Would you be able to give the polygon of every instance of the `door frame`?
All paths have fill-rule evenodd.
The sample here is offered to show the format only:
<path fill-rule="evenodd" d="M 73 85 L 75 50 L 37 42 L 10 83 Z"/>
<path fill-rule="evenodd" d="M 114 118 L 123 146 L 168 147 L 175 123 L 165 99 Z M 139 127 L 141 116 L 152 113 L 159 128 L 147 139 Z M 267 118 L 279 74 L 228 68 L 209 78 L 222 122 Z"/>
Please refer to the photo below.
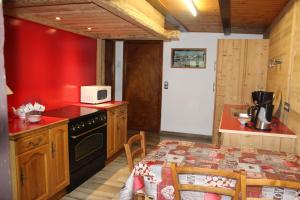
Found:
<path fill-rule="evenodd" d="M 104 84 L 107 85 L 111 85 L 111 100 L 115 100 L 115 48 L 116 50 L 115 45 L 116 45 L 115 42 L 117 41 L 113 40 L 105 40 L 105 47 L 104 66 L 105 70 L 104 71 Z M 107 43 L 110 42 L 113 44 L 113 48 L 112 59 L 112 65 L 110 66 L 106 59 L 107 54 L 106 54 L 108 46 Z M 111 80 L 111 84 L 107 83 L 108 78 L 109 79 L 113 79 Z M 110 69 L 112 70 L 107 70 Z M 107 73 L 110 72 L 112 73 Z"/>
<path fill-rule="evenodd" d="M 160 84 L 159 99 L 160 97 L 159 106 L 159 117 L 158 122 L 159 120 L 159 126 L 158 133 L 162 132 L 161 131 L 161 125 L 162 99 L 162 92 L 163 74 L 163 44 L 164 42 L 160 40 L 126 40 L 124 41 L 123 54 L 123 71 L 122 90 L 122 98 L 125 102 L 126 101 L 125 97 L 126 91 L 127 75 L 126 71 L 127 67 L 126 62 L 127 64 L 126 57 L 127 49 L 127 45 L 128 43 L 141 44 L 148 44 L 157 43 L 160 45 L 159 54 L 161 55 L 158 59 L 160 67 L 161 65 L 160 82 L 159 80 Z"/>

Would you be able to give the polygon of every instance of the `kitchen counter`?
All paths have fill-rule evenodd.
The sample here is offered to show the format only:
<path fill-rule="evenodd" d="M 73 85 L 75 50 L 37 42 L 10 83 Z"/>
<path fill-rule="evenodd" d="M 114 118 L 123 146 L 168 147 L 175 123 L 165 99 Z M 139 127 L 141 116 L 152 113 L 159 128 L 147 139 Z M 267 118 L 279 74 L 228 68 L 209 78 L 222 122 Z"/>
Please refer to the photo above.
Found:
<path fill-rule="evenodd" d="M 41 122 L 35 123 L 30 123 L 16 117 L 9 117 L 8 122 L 10 123 L 8 124 L 9 130 L 9 135 L 10 139 L 14 139 L 20 135 L 24 135 L 26 133 L 31 132 L 37 130 L 50 128 L 52 126 L 67 123 L 69 119 L 68 117 L 56 117 L 44 116 L 43 114 Z M 110 101 L 112 102 L 108 102 L 100 104 L 87 104 L 79 103 L 71 104 L 76 106 L 92 108 L 102 110 L 109 110 L 125 104 L 129 103 L 125 101 Z M 77 112 L 73 114 L 76 116 Z M 73 113 L 69 113 L 70 116 Z"/>
<path fill-rule="evenodd" d="M 273 118 L 272 123 L 272 129 L 269 131 L 263 131 L 252 128 L 247 127 L 241 124 L 238 119 L 234 114 L 237 113 L 245 113 L 247 109 L 247 105 L 228 105 L 224 104 L 223 111 L 219 131 L 221 140 L 219 141 L 221 145 L 225 146 L 241 148 L 251 148 L 292 153 L 296 153 L 296 144 L 297 138 L 296 134 L 276 118 Z"/>
<path fill-rule="evenodd" d="M 60 124 L 64 124 L 68 122 L 68 119 L 66 118 L 60 118 L 54 117 L 42 116 L 42 117 L 41 121 L 37 123 L 33 123 L 25 122 L 25 120 L 17 118 L 18 117 L 11 117 L 8 119 L 9 137 L 11 139 L 15 139 L 19 136 L 22 135 L 22 136 L 26 133 L 42 129 L 47 129 Z"/>
<path fill-rule="evenodd" d="M 272 123 L 272 130 L 268 131 L 262 131 L 252 128 L 247 127 L 243 125 L 239 122 L 238 117 L 234 116 L 235 111 L 236 112 L 240 112 L 242 111 L 247 112 L 247 110 L 248 106 L 244 105 L 228 105 L 224 104 L 223 111 L 220 125 L 219 132 L 223 132 L 224 133 L 228 132 L 230 133 L 247 134 L 250 132 L 254 135 L 271 135 L 280 137 L 284 137 L 297 138 L 296 134 L 292 131 L 286 126 L 278 119 L 277 118 L 273 118 Z"/>

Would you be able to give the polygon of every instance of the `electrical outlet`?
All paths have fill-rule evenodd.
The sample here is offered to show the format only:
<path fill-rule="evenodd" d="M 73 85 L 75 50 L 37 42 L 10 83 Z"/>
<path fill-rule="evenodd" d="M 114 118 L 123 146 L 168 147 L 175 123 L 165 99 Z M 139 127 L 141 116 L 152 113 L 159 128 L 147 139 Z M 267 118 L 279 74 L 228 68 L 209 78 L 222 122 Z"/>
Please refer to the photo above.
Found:
<path fill-rule="evenodd" d="M 288 102 L 284 102 L 284 110 L 288 112 L 290 111 L 290 104 Z"/>

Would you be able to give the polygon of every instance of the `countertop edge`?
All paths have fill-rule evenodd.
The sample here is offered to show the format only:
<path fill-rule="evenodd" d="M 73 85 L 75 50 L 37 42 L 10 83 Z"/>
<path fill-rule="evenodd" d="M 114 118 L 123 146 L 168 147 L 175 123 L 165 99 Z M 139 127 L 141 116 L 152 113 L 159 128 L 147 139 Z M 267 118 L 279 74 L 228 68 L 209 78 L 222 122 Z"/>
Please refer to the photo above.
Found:
<path fill-rule="evenodd" d="M 69 119 L 65 118 L 66 119 L 60 118 L 62 119 L 55 122 L 52 122 L 46 125 L 41 125 L 43 126 L 33 128 L 26 130 L 21 131 L 13 133 L 9 133 L 9 140 L 17 140 L 18 138 L 30 135 L 38 131 L 40 131 L 48 129 L 52 127 L 58 126 L 59 125 L 63 125 L 68 123 Z"/>
<path fill-rule="evenodd" d="M 284 134 L 276 133 L 270 133 L 255 131 L 250 131 L 252 132 L 246 131 L 242 131 L 226 129 L 221 129 L 220 127 L 219 132 L 224 133 L 240 134 L 247 135 L 265 136 L 269 136 L 285 138 L 291 138 L 295 139 L 298 137 L 295 135 Z"/>

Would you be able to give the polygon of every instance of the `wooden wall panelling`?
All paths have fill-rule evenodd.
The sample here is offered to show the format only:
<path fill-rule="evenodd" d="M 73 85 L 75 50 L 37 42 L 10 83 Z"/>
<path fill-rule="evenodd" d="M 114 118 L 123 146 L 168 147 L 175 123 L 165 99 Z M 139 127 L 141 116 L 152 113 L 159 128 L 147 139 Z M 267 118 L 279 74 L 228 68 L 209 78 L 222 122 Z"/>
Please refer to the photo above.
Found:
<path fill-rule="evenodd" d="M 265 90 L 266 88 L 267 72 L 268 61 L 269 45 L 269 41 L 267 40 L 247 40 L 246 45 L 246 54 L 244 75 L 243 86 L 243 104 L 252 104 L 252 100 L 251 93 L 255 90 Z"/>
<path fill-rule="evenodd" d="M 251 92 L 257 89 L 265 89 L 266 85 L 266 78 L 268 59 L 268 40 L 256 40 L 234 39 L 226 39 L 224 40 L 219 40 L 218 45 L 218 54 L 216 78 L 215 108 L 213 135 L 213 143 L 217 143 L 219 138 L 218 133 L 224 103 L 225 104 L 236 104 L 234 105 L 248 104 L 252 104 L 251 96 Z"/>
<path fill-rule="evenodd" d="M 292 63 L 291 67 L 292 67 L 291 71 L 290 90 L 290 94 L 289 98 L 292 110 L 298 113 L 300 113 L 300 2 L 298 1 L 297 1 L 294 6 L 294 11 L 293 38 L 292 49 L 293 51 L 291 55 L 291 63 Z"/>
<path fill-rule="evenodd" d="M 290 97 L 289 95 L 290 100 L 291 110 L 288 114 L 287 124 L 289 128 L 290 128 L 297 133 L 298 137 L 296 146 L 298 154 L 300 155 L 300 101 L 300 49 L 300 1 L 296 1 L 294 7 L 295 18 L 294 25 L 294 33 L 293 54 L 292 58 L 293 60 L 293 66 L 291 74 L 290 93 Z"/>
<path fill-rule="evenodd" d="M 269 56 L 270 59 L 277 58 L 281 59 L 283 63 L 275 67 L 268 69 L 267 78 L 267 90 L 275 92 L 278 95 L 282 94 L 282 98 L 283 102 L 288 102 L 289 90 L 288 83 L 289 85 L 289 75 L 291 62 L 290 61 L 291 51 L 290 51 L 292 44 L 292 36 L 293 14 L 293 6 L 289 6 L 285 11 L 285 15 L 280 16 L 280 20 L 276 24 L 272 25 L 272 29 L 269 34 L 270 43 Z M 285 115 L 281 115 L 281 121 L 286 122 Z M 276 104 L 275 107 L 279 107 Z"/>
<path fill-rule="evenodd" d="M 218 55 L 216 77 L 216 82 L 215 105 L 215 111 L 213 133 L 213 143 L 218 143 L 218 131 L 224 104 L 241 104 L 242 94 L 242 73 L 243 75 L 242 67 L 244 63 L 245 49 L 245 40 L 218 40 Z"/>
<path fill-rule="evenodd" d="M 299 78 L 300 74 L 300 29 L 300 0 L 290 1 L 279 16 L 269 28 L 266 36 L 270 38 L 270 58 L 278 57 L 282 59 L 282 64 L 278 67 L 268 69 L 267 89 L 273 91 L 279 88 L 281 89 L 283 96 L 283 100 L 290 103 L 290 111 L 288 112 L 282 110 L 282 114 L 281 118 L 286 125 L 298 135 L 297 143 L 296 145 L 298 154 L 300 154 L 300 142 L 299 138 L 300 134 L 300 86 Z M 293 149 L 292 145 L 283 144 L 283 146 L 289 146 Z M 289 143 L 286 140 L 285 143 Z"/>

